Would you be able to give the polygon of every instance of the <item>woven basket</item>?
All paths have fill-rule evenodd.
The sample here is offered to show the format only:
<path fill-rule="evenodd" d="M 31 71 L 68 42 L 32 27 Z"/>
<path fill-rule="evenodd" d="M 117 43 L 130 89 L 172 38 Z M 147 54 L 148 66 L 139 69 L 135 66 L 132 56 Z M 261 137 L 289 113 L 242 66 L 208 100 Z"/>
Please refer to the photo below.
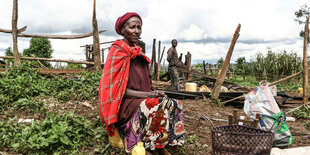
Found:
<path fill-rule="evenodd" d="M 239 125 L 220 126 L 214 127 L 212 121 L 207 118 L 203 118 L 207 120 L 211 123 L 212 139 L 212 148 L 213 154 L 230 155 L 237 155 L 269 155 L 272 147 L 274 137 L 274 133 L 277 132 L 282 123 L 284 119 L 281 119 L 280 125 L 272 133 L 271 129 L 275 126 L 272 126 L 270 130 L 267 131 L 250 127 Z M 277 121 L 281 118 L 279 117 Z"/>
<path fill-rule="evenodd" d="M 229 126 L 221 126 L 215 127 L 211 130 L 212 132 L 212 146 L 213 154 L 270 154 L 271 149 L 272 147 L 274 135 L 271 131 L 266 131 L 239 125 L 233 125 Z"/>

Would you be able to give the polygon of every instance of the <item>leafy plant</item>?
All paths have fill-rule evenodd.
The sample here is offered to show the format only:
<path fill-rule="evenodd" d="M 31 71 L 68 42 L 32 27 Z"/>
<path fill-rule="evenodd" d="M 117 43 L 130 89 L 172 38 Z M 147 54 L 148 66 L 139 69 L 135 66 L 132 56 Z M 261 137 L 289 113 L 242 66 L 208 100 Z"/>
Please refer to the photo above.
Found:
<path fill-rule="evenodd" d="M 32 98 L 31 99 L 25 98 L 21 98 L 14 104 L 14 108 L 17 110 L 24 110 L 30 112 L 45 112 L 46 110 L 45 105 L 43 101 L 39 101 Z"/>
<path fill-rule="evenodd" d="M 189 135 L 191 136 L 187 136 L 185 140 L 185 143 L 194 144 L 198 142 L 198 136 L 196 135 Z"/>
<path fill-rule="evenodd" d="M 11 119 L 7 122 L 0 122 L 0 140 L 1 146 L 0 144 L 0 149 L 2 149 L 5 147 L 10 148 L 14 148 L 19 146 L 20 139 L 22 132 L 23 127 L 24 129 L 24 125 L 22 124 L 16 124 L 14 123 L 14 119 Z"/>
<path fill-rule="evenodd" d="M 304 125 L 306 129 L 310 130 L 310 121 L 309 121 L 304 124 Z"/>
<path fill-rule="evenodd" d="M 293 116 L 294 114 L 297 118 L 301 118 L 308 119 L 310 118 L 310 108 L 307 108 L 303 106 L 303 107 L 293 112 Z"/>
<path fill-rule="evenodd" d="M 64 154 L 71 154 L 77 152 L 80 148 L 85 147 L 92 147 L 97 149 L 102 153 L 106 152 L 108 146 L 107 133 L 104 127 L 90 122 L 86 118 L 77 116 L 73 113 L 67 113 L 60 115 L 57 113 L 47 113 L 46 119 L 41 122 L 34 122 L 29 126 L 21 124 L 15 124 L 12 120 L 8 122 L 0 122 L 0 143 L 3 144 L 1 148 L 5 147 L 10 150 L 14 152 L 29 154 L 35 153 L 38 154 L 49 154 L 53 153 Z"/>
<path fill-rule="evenodd" d="M 40 95 L 47 95 L 57 97 L 61 101 L 67 101 L 72 99 L 79 100 L 97 100 L 98 92 L 98 88 L 101 75 L 101 72 L 89 73 L 91 72 L 86 71 L 82 73 L 76 78 L 70 78 L 60 77 L 54 76 L 48 77 L 41 75 L 35 70 L 30 68 L 31 63 L 24 63 L 17 67 L 9 67 L 0 80 L 0 109 L 4 109 L 10 104 L 19 100 L 23 98 L 29 99 Z"/>
<path fill-rule="evenodd" d="M 36 86 L 44 79 L 35 71 L 36 70 L 30 69 L 27 65 L 29 64 L 25 63 L 27 64 L 22 64 L 16 68 L 14 67 L 9 67 L 6 72 L 2 74 L 2 78 L 0 80 L 0 108 L 3 106 L 18 100 L 20 98 L 27 98 L 32 96 L 36 96 L 40 94 L 46 92 L 41 88 Z"/>

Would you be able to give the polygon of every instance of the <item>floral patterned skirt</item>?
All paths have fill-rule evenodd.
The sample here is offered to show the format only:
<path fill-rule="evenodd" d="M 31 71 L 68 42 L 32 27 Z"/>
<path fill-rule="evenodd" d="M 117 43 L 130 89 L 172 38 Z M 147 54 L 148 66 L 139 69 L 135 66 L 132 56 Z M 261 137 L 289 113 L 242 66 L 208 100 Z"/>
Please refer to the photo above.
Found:
<path fill-rule="evenodd" d="M 143 141 L 145 149 L 150 150 L 155 150 L 155 148 L 163 148 L 167 145 L 174 146 L 184 146 L 184 136 L 185 132 L 184 125 L 182 110 L 182 103 L 177 100 L 169 98 L 148 98 L 142 101 L 139 108 L 132 119 L 125 124 L 119 128 L 121 137 L 123 141 L 126 152 L 130 152 L 137 143 Z"/>

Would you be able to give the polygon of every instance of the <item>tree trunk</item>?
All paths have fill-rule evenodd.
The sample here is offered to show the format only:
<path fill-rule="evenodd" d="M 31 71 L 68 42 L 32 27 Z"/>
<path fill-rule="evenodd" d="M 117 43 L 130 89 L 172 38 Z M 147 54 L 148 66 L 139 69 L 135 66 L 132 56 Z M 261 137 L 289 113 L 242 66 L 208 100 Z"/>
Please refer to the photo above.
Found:
<path fill-rule="evenodd" d="M 14 66 L 17 66 L 21 63 L 19 58 L 18 45 L 17 35 L 18 31 L 17 29 L 18 13 L 18 0 L 14 0 L 13 3 L 12 20 L 12 31 L 13 43 L 14 59 Z"/>
<path fill-rule="evenodd" d="M 304 39 L 303 56 L 303 102 L 305 107 L 308 107 L 308 71 L 307 54 L 307 47 L 309 32 L 308 23 L 309 25 L 309 18 L 308 16 L 305 24 L 305 32 Z"/>
<path fill-rule="evenodd" d="M 93 15 L 92 23 L 93 27 L 93 45 L 94 61 L 94 65 L 95 69 L 99 71 L 101 70 L 101 66 L 100 63 L 101 65 L 100 52 L 100 41 L 99 34 L 98 25 L 96 17 L 96 0 L 94 0 Z"/>

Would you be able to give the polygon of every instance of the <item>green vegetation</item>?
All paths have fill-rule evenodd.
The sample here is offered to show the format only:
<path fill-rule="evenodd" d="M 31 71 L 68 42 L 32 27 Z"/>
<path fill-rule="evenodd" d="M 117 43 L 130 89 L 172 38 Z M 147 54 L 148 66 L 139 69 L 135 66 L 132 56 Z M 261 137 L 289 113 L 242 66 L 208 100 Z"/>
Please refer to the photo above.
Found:
<path fill-rule="evenodd" d="M 36 154 L 73 154 L 77 152 L 81 153 L 86 152 L 95 152 L 104 154 L 108 153 L 107 149 L 109 148 L 108 142 L 108 138 L 104 123 L 100 122 L 99 114 L 91 114 L 92 118 L 87 118 L 78 115 L 69 110 L 64 110 L 54 113 L 48 110 L 47 104 L 44 99 L 54 98 L 60 104 L 72 100 L 76 103 L 86 101 L 97 102 L 98 89 L 101 73 L 99 72 L 91 73 L 86 71 L 73 77 L 57 76 L 50 76 L 40 75 L 35 69 L 31 69 L 31 63 L 25 62 L 16 68 L 8 68 L 6 72 L 1 74 L 0 83 L 0 144 L 0 149 L 5 150 L 11 153 Z M 17 121 L 21 116 L 32 117 L 40 115 L 41 121 L 37 120 L 31 124 L 17 123 Z"/>
<path fill-rule="evenodd" d="M 308 121 L 308 122 L 304 124 L 305 128 L 309 130 L 310 130 L 310 121 Z"/>
<path fill-rule="evenodd" d="M 309 119 L 310 117 L 310 108 L 307 108 L 303 106 L 303 107 L 293 112 L 293 116 L 294 115 L 298 118 Z"/>
<path fill-rule="evenodd" d="M 85 100 L 96 100 L 97 94 L 100 78 L 101 72 L 91 73 L 86 71 L 81 74 L 78 78 L 71 78 L 59 77 L 55 76 L 49 77 L 39 75 L 37 71 L 28 67 L 31 65 L 28 63 L 23 63 L 17 68 L 8 68 L 6 72 L 2 74 L 0 82 L 0 109 L 4 108 L 8 105 L 17 101 L 24 98 L 29 100 L 31 97 L 42 96 L 52 96 L 56 97 L 60 101 L 68 101 L 73 99 L 78 101 Z"/>
<path fill-rule="evenodd" d="M 44 101 L 37 99 L 33 98 L 27 99 L 29 98 L 20 98 L 13 106 L 13 110 L 20 111 L 18 110 L 26 111 L 32 113 L 37 113 L 46 112 L 46 109 Z"/>
<path fill-rule="evenodd" d="M 0 149 L 3 149 L 4 147 L 10 151 L 28 154 L 51 154 L 49 153 L 58 154 L 62 154 L 75 153 L 79 151 L 85 147 L 90 147 L 95 149 L 91 152 L 98 152 L 98 151 L 102 153 L 106 152 L 108 146 L 107 133 L 104 126 L 98 126 L 95 124 L 99 122 L 92 123 L 85 118 L 77 116 L 73 113 L 66 113 L 62 115 L 58 115 L 58 113 L 50 114 L 52 113 L 47 113 L 45 120 L 41 122 L 35 122 L 30 125 L 17 124 L 12 120 L 5 122 L 0 122 L 0 142 L 1 144 Z"/>
<path fill-rule="evenodd" d="M 256 54 L 256 57 L 249 62 L 249 67 L 251 71 L 250 74 L 258 78 L 257 80 L 265 79 L 265 80 L 269 81 L 273 81 L 290 75 L 300 71 L 302 70 L 302 63 L 301 58 L 297 56 L 297 53 L 287 53 L 285 50 L 278 53 L 272 52 L 269 48 L 267 55 L 265 56 L 261 53 Z"/>

